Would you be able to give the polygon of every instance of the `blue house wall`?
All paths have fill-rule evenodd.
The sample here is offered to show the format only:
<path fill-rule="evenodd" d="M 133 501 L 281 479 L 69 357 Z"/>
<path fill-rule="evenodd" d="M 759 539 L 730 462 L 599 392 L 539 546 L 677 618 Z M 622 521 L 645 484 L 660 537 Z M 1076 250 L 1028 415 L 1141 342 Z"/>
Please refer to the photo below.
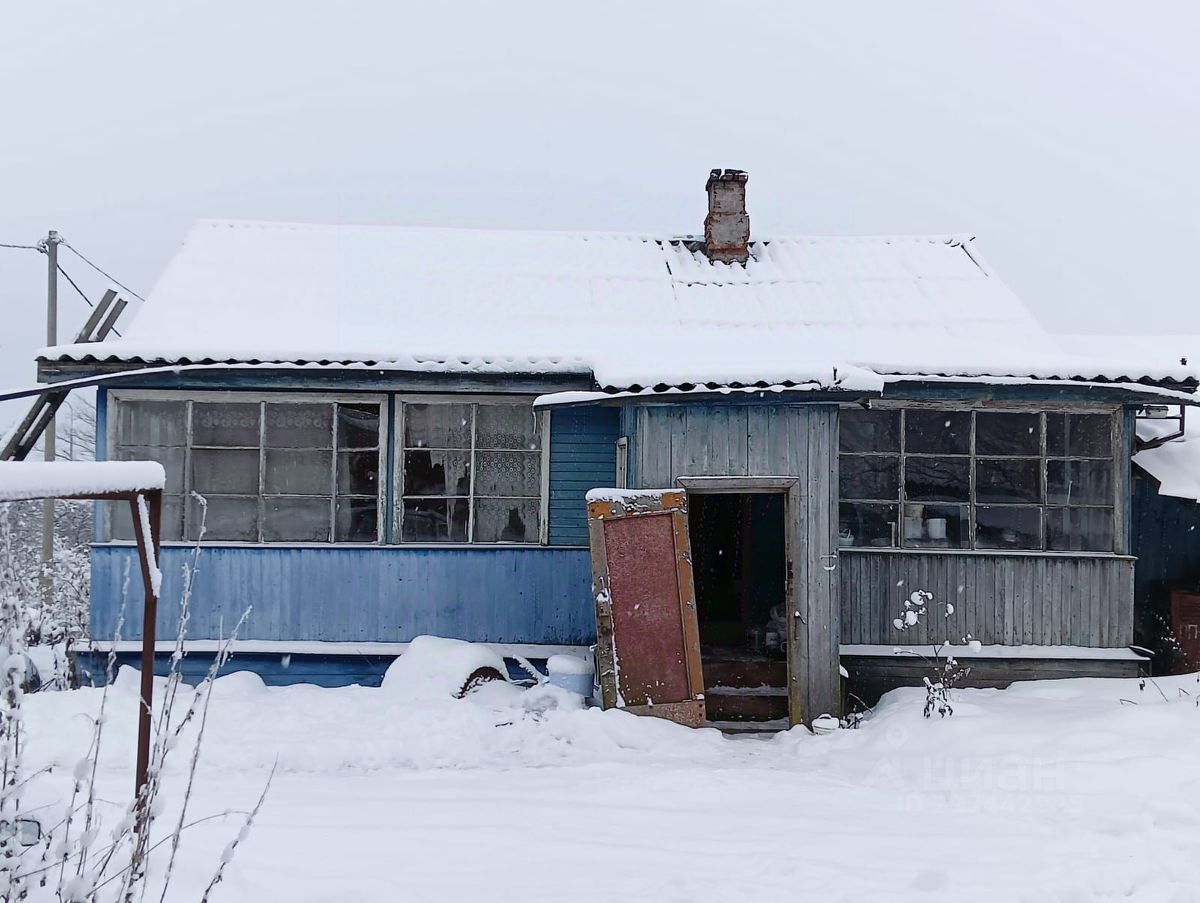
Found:
<path fill-rule="evenodd" d="M 618 411 L 606 408 L 559 409 L 551 415 L 547 546 L 253 545 L 206 543 L 198 555 L 189 544 L 169 544 L 162 549 L 163 584 L 157 628 L 159 640 L 174 638 L 186 566 L 195 561 L 187 635 L 191 640 L 217 639 L 227 634 L 246 609 L 252 610 L 239 634 L 239 639 L 281 642 L 402 643 L 426 633 L 501 644 L 586 645 L 593 642 L 595 630 L 584 496 L 589 488 L 614 484 Z M 130 544 L 106 543 L 99 527 L 92 557 L 91 636 L 99 641 L 114 637 L 121 618 L 121 639 L 133 640 L 141 637 L 141 598 L 136 551 Z M 356 655 L 341 661 L 326 656 L 295 658 L 281 667 L 279 655 L 256 655 L 252 661 L 238 657 L 274 684 L 304 680 L 333 684 L 377 679 L 389 659 Z M 98 457 L 103 458 L 107 446 L 108 394 L 101 388 L 97 405 Z"/>

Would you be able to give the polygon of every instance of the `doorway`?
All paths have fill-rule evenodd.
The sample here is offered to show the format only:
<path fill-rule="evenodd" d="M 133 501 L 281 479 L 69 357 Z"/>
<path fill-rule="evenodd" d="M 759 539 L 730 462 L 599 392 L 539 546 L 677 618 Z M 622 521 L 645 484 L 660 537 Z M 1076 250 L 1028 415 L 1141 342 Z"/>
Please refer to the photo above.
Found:
<path fill-rule="evenodd" d="M 708 720 L 715 723 L 744 725 L 749 729 L 774 729 L 787 724 L 788 557 L 787 492 L 689 491 L 689 531 Z"/>

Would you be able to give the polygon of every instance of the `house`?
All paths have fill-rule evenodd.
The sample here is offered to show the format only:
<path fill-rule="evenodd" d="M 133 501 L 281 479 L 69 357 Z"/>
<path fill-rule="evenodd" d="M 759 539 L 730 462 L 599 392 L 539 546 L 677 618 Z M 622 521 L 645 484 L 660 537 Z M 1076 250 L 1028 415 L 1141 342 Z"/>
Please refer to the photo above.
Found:
<path fill-rule="evenodd" d="M 998 686 L 1020 677 L 1137 674 L 1130 497 L 1135 420 L 1147 405 L 1190 403 L 1197 371 L 1174 359 L 1130 370 L 1090 353 L 1066 351 L 999 280 L 971 237 L 751 238 L 744 172 L 713 170 L 704 235 L 684 236 L 200 222 L 122 338 L 44 350 L 38 364 L 43 380 L 98 379 L 100 456 L 160 461 L 166 469 L 163 624 L 168 631 L 192 542 L 204 546 L 192 588 L 189 633 L 200 650 L 254 607 L 240 634 L 239 659 L 273 681 L 370 682 L 407 640 L 426 633 L 490 642 L 534 659 L 595 641 L 584 494 L 594 487 L 688 488 L 700 634 L 716 665 L 745 660 L 772 622 L 788 637 L 786 667 L 805 717 L 843 709 L 839 666 L 863 697 L 920 675 L 895 649 L 973 637 L 972 680 Z M 116 509 L 101 516 L 93 554 L 92 636 L 112 636 L 122 615 L 124 576 L 134 556 L 129 523 Z M 892 625 L 906 597 L 921 588 L 949 607 L 901 635 Z M 138 636 L 137 612 L 124 610 L 124 640 Z M 780 714 L 768 698 L 758 716 Z M 750 684 L 768 674 L 742 670 Z"/>

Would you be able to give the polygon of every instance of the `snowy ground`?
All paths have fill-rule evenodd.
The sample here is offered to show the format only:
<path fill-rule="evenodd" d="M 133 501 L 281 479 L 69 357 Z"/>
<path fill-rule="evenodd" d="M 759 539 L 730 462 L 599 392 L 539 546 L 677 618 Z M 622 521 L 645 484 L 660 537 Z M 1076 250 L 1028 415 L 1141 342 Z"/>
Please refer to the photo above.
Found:
<path fill-rule="evenodd" d="M 1196 677 L 1163 679 L 1160 692 L 1132 681 L 1085 680 L 1023 684 L 1006 691 L 962 691 L 952 719 L 923 721 L 920 690 L 891 693 L 861 729 L 815 738 L 801 728 L 769 739 L 734 739 L 616 712 L 542 708 L 496 686 L 464 701 L 410 700 L 386 689 L 265 688 L 255 676 L 241 672 L 217 681 L 198 779 L 194 815 L 251 807 L 275 762 L 279 769 L 259 822 L 238 853 L 214 899 L 226 901 L 573 901 L 605 900 L 1056 901 L 1125 900 L 1176 903 L 1200 900 L 1195 861 L 1200 845 L 1200 715 Z M 32 797 L 65 792 L 100 698 L 98 689 L 36 695 L 27 700 L 30 761 L 60 765 Z M 100 781 L 104 797 L 124 802 L 132 784 L 136 674 L 125 672 L 114 690 Z M 195 901 L 241 819 L 230 816 L 193 828 L 185 838 L 184 863 L 169 899 Z M 169 796 L 178 801 L 185 749 L 168 783 Z"/>

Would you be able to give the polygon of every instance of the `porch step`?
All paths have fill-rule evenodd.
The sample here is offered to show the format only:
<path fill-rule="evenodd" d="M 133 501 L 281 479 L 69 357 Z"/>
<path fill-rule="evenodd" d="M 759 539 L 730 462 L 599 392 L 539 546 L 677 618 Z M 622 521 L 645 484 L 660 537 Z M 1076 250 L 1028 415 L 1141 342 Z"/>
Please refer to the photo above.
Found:
<path fill-rule="evenodd" d="M 714 687 L 705 690 L 706 714 L 708 720 L 722 722 L 771 722 L 788 719 L 788 699 L 786 689 L 777 687 Z"/>
<path fill-rule="evenodd" d="M 726 734 L 745 735 L 765 735 L 787 730 L 791 727 L 787 718 L 769 721 L 719 721 L 707 720 L 704 727 L 716 728 Z"/>
<path fill-rule="evenodd" d="M 787 662 L 758 658 L 720 658 L 710 659 L 702 657 L 704 682 L 706 687 L 757 687 L 761 686 L 787 688 Z"/>

